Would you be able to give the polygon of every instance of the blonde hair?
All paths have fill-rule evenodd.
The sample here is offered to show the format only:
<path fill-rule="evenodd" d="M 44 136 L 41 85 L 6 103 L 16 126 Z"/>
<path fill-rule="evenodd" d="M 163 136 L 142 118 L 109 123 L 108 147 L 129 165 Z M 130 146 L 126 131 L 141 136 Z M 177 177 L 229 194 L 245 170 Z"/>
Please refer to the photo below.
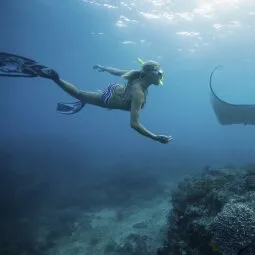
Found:
<path fill-rule="evenodd" d="M 122 77 L 130 81 L 131 81 L 142 78 L 146 72 L 149 72 L 156 69 L 160 69 L 160 66 L 158 62 L 151 60 L 146 62 L 142 65 L 142 66 L 141 70 L 132 70 L 122 75 Z"/>
<path fill-rule="evenodd" d="M 142 65 L 142 71 L 144 72 L 148 72 L 156 69 L 160 69 L 160 64 L 158 62 L 151 60 L 150 60 L 146 62 Z"/>

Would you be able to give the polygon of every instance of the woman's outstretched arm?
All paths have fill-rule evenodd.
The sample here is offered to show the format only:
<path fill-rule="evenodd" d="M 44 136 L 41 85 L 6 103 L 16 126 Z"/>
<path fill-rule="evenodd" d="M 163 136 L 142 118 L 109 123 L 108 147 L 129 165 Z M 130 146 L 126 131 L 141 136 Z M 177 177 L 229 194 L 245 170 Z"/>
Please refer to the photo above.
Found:
<path fill-rule="evenodd" d="M 117 76 L 121 76 L 130 71 L 128 70 L 123 70 L 111 67 L 107 67 L 100 65 L 95 65 L 94 64 L 93 69 L 98 71 L 101 72 L 107 72 L 113 75 Z"/>

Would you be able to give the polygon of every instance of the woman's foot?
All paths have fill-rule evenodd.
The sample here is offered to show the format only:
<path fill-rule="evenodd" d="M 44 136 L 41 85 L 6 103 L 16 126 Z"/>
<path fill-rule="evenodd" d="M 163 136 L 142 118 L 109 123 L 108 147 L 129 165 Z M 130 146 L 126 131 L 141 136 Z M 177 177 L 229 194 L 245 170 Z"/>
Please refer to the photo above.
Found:
<path fill-rule="evenodd" d="M 54 81 L 58 81 L 60 79 L 58 74 L 55 70 L 42 65 L 33 65 L 31 66 L 25 67 L 23 70 L 24 73 L 32 74 L 32 73 L 37 75 L 41 77 L 50 79 Z"/>

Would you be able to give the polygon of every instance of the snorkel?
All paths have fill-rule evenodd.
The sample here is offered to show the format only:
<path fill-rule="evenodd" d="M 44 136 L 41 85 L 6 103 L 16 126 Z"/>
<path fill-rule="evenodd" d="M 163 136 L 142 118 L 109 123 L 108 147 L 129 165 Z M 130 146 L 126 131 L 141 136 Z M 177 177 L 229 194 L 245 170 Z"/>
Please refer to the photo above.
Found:
<path fill-rule="evenodd" d="M 145 63 L 141 58 L 137 58 L 137 61 L 142 65 L 146 64 Z M 163 87 L 163 76 L 160 80 L 160 82 L 159 82 L 161 87 Z"/>

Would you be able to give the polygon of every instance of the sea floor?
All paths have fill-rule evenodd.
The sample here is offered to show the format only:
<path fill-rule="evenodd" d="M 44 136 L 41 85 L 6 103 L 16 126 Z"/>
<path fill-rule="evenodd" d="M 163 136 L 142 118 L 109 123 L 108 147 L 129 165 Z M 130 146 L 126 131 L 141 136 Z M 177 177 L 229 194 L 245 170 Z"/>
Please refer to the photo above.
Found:
<path fill-rule="evenodd" d="M 162 195 L 158 195 L 149 201 L 144 201 L 139 203 L 131 204 L 127 207 L 111 207 L 99 210 L 84 212 L 74 223 L 72 233 L 57 240 L 51 249 L 47 253 L 47 255 L 87 255 L 122 254 L 129 255 L 136 254 L 136 250 L 139 249 L 139 254 L 156 254 L 156 250 L 163 244 L 164 236 L 164 232 L 166 225 L 167 215 L 170 209 L 169 197 L 165 191 Z"/>

